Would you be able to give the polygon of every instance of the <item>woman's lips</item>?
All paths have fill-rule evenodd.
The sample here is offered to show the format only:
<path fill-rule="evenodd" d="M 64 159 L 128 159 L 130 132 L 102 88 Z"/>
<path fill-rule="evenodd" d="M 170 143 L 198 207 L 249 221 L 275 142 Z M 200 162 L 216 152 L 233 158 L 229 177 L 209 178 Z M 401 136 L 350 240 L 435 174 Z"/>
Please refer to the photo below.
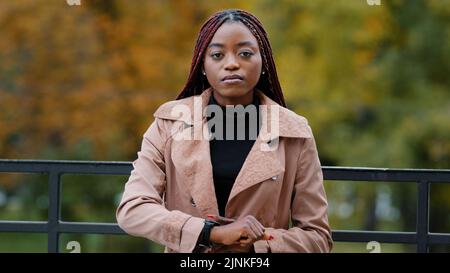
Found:
<path fill-rule="evenodd" d="M 242 79 L 234 78 L 232 79 L 226 79 L 222 81 L 223 83 L 228 85 L 237 84 L 241 83 L 243 81 Z"/>
<path fill-rule="evenodd" d="M 222 81 L 225 84 L 238 84 L 242 82 L 243 81 L 243 77 L 241 75 L 235 74 L 231 74 L 233 75 L 228 75 L 223 78 Z"/>

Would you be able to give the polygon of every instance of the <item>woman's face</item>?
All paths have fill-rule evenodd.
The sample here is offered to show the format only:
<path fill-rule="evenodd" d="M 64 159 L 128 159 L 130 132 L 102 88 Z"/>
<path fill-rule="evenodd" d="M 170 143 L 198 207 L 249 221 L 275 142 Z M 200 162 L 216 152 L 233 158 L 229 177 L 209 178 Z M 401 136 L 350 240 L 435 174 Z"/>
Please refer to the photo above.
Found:
<path fill-rule="evenodd" d="M 214 96 L 217 102 L 222 105 L 250 104 L 253 99 L 253 90 L 257 83 L 261 73 L 262 61 L 257 40 L 247 27 L 242 22 L 226 22 L 217 30 L 206 50 L 204 60 L 204 69 L 208 81 L 214 90 Z"/>

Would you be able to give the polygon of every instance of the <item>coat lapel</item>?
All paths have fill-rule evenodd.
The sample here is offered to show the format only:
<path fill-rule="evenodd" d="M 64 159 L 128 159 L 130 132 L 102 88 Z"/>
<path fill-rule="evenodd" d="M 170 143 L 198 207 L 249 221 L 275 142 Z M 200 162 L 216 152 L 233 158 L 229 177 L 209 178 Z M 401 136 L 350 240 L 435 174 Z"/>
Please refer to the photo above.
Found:
<path fill-rule="evenodd" d="M 241 192 L 249 188 L 254 185 L 266 180 L 284 171 L 284 166 L 278 157 L 276 144 L 279 138 L 278 132 L 272 128 L 269 129 L 268 125 L 273 113 L 272 110 L 279 110 L 268 107 L 266 98 L 261 98 L 261 109 L 262 124 L 260 132 L 244 162 L 244 163 L 236 179 L 229 197 L 228 203 Z"/>
<path fill-rule="evenodd" d="M 212 90 L 208 89 L 199 96 L 197 96 L 197 100 L 190 100 L 187 105 L 191 110 L 192 115 L 190 119 L 181 119 L 184 123 L 181 129 L 181 140 L 173 140 L 172 145 L 171 156 L 177 171 L 182 174 L 183 181 L 191 195 L 193 204 L 205 217 L 209 214 L 219 214 L 218 207 L 213 180 L 213 175 L 210 154 L 209 139 L 203 136 L 203 126 L 206 126 L 206 119 L 201 112 L 196 114 L 194 109 L 199 107 L 203 110 L 207 103 Z"/>
<path fill-rule="evenodd" d="M 262 123 L 261 130 L 238 175 L 234 184 L 228 200 L 227 207 L 233 198 L 243 191 L 253 186 L 279 174 L 285 171 L 284 159 L 280 158 L 286 156 L 279 151 L 281 143 L 279 137 L 289 137 L 293 138 L 304 137 L 311 137 L 311 132 L 304 118 L 287 109 L 282 107 L 258 90 L 257 89 L 257 93 L 260 98 L 262 107 L 261 108 Z"/>

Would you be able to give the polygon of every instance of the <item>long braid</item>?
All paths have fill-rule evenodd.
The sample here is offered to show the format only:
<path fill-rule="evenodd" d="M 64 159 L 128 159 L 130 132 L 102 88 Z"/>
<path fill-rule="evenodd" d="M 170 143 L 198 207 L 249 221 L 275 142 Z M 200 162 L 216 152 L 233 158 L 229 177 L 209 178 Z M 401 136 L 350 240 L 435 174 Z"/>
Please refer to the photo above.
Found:
<path fill-rule="evenodd" d="M 256 87 L 273 100 L 285 108 L 286 106 L 284 98 L 278 78 L 274 60 L 273 61 L 272 49 L 270 45 L 266 31 L 259 20 L 254 16 L 247 12 L 240 10 L 225 10 L 212 15 L 201 27 L 196 43 L 188 79 L 182 91 L 176 98 L 180 99 L 200 94 L 211 85 L 202 74 L 201 69 L 205 52 L 208 45 L 219 27 L 227 21 L 238 21 L 243 23 L 252 33 L 257 39 L 262 57 L 263 65 L 263 71 L 265 71 L 265 75 L 261 75 Z"/>

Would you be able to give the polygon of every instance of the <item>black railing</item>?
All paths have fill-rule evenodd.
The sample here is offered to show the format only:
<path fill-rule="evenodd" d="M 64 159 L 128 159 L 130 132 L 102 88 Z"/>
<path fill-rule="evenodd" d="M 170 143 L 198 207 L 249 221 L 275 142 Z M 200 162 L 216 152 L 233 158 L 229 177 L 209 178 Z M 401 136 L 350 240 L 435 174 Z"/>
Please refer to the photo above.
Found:
<path fill-rule="evenodd" d="M 61 233 L 110 234 L 125 234 L 117 224 L 103 223 L 68 222 L 61 220 L 61 207 L 60 192 L 61 176 L 68 173 L 77 174 L 100 174 L 129 175 L 132 169 L 132 162 L 105 162 L 83 161 L 59 161 L 37 160 L 0 160 L 0 172 L 15 173 L 43 173 L 49 175 L 48 184 L 49 195 L 48 214 L 48 221 L 0 221 L 0 232 L 31 232 L 48 234 L 48 252 L 59 252 L 59 237 Z M 376 241 L 380 243 L 394 243 L 417 244 L 417 252 L 428 252 L 430 245 L 443 244 L 450 244 L 450 233 L 429 233 L 429 205 L 430 183 L 450 183 L 450 170 L 400 169 L 361 168 L 337 167 L 323 167 L 324 180 L 390 182 L 403 182 L 416 183 L 418 190 L 416 232 L 347 231 L 343 230 L 333 230 L 333 240 L 339 242 L 363 242 Z"/>

